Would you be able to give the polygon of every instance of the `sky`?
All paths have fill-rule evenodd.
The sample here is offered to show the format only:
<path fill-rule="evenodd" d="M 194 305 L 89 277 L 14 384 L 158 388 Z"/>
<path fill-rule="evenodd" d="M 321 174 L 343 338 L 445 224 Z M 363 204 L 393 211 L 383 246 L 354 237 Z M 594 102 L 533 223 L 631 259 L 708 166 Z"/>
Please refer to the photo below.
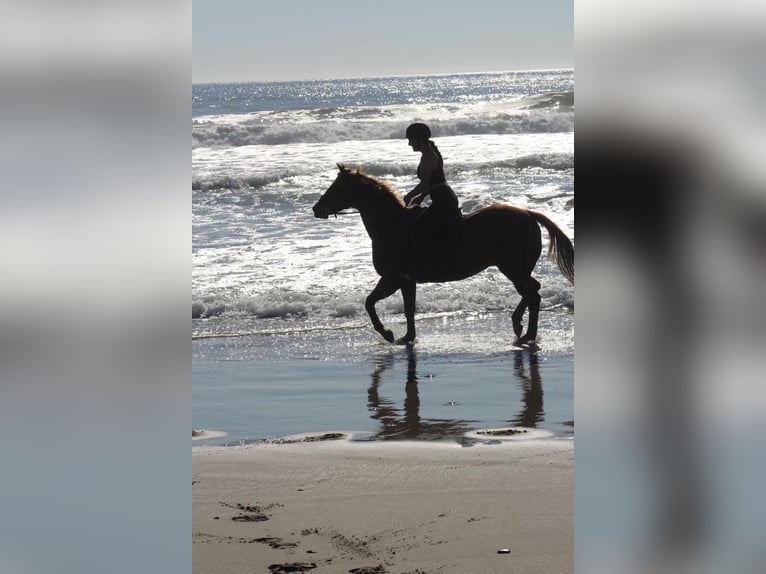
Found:
<path fill-rule="evenodd" d="M 352 77 L 574 68 L 573 27 L 573 0 L 193 0 L 192 45 L 192 83 L 298 80 Z"/>

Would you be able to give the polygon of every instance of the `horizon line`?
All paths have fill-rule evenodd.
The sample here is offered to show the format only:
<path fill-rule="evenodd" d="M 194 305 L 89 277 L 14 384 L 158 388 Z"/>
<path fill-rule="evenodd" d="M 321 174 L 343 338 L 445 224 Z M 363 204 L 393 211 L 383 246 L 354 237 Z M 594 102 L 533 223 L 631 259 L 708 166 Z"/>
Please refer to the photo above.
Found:
<path fill-rule="evenodd" d="M 339 80 L 362 79 L 410 78 L 417 77 L 452 76 L 483 74 L 494 74 L 559 71 L 574 71 L 574 66 L 569 67 L 536 68 L 509 70 L 479 71 L 453 72 L 412 73 L 408 74 L 391 74 L 360 76 L 332 76 L 317 78 L 309 78 L 285 80 L 223 80 L 196 82 L 192 81 L 192 86 L 198 85 L 221 84 L 241 84 L 264 83 L 315 82 Z"/>

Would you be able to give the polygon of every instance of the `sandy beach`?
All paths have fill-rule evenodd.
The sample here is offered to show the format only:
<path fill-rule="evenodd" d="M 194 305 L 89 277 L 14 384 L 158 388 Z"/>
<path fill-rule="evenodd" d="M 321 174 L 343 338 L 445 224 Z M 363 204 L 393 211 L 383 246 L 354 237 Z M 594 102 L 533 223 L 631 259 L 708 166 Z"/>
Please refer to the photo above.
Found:
<path fill-rule="evenodd" d="M 465 447 L 453 442 L 358 442 L 346 439 L 291 443 L 193 449 L 193 567 L 196 574 L 221 574 L 291 572 L 375 574 L 476 573 L 567 573 L 573 571 L 573 487 L 574 440 L 531 435 L 489 440 Z"/>

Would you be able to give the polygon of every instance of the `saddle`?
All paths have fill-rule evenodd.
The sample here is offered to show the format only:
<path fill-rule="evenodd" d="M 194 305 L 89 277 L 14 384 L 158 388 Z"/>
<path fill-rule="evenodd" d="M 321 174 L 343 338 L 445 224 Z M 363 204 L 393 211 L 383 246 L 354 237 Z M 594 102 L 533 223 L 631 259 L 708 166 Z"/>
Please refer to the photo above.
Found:
<path fill-rule="evenodd" d="M 404 231 L 405 263 L 436 263 L 450 260 L 462 242 L 462 222 L 465 216 L 459 219 L 445 220 L 437 218 L 424 216 L 427 208 L 418 206 L 411 208 L 412 214 L 406 221 Z"/>

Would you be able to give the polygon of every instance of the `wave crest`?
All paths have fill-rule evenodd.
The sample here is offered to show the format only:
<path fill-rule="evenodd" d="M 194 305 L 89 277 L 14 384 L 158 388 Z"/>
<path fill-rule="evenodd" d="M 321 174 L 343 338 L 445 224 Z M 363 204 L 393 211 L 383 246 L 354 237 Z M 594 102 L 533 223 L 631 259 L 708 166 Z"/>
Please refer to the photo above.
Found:
<path fill-rule="evenodd" d="M 415 117 L 391 121 L 384 110 L 374 109 L 364 114 L 368 119 L 359 119 L 360 111 L 353 114 L 346 112 L 330 119 L 306 120 L 306 114 L 302 112 L 281 122 L 265 122 L 261 114 L 246 120 L 239 116 L 219 116 L 212 120 L 194 120 L 192 127 L 192 148 L 203 147 L 236 147 L 250 145 L 280 145 L 300 143 L 335 143 L 349 141 L 359 141 L 401 139 L 406 127 Z M 436 118 L 427 120 L 438 137 L 472 135 L 542 133 L 570 132 L 574 130 L 574 112 L 570 108 L 563 111 L 539 110 L 483 113 L 445 119 Z M 333 115 L 333 111 L 323 110 L 323 116 Z"/>

